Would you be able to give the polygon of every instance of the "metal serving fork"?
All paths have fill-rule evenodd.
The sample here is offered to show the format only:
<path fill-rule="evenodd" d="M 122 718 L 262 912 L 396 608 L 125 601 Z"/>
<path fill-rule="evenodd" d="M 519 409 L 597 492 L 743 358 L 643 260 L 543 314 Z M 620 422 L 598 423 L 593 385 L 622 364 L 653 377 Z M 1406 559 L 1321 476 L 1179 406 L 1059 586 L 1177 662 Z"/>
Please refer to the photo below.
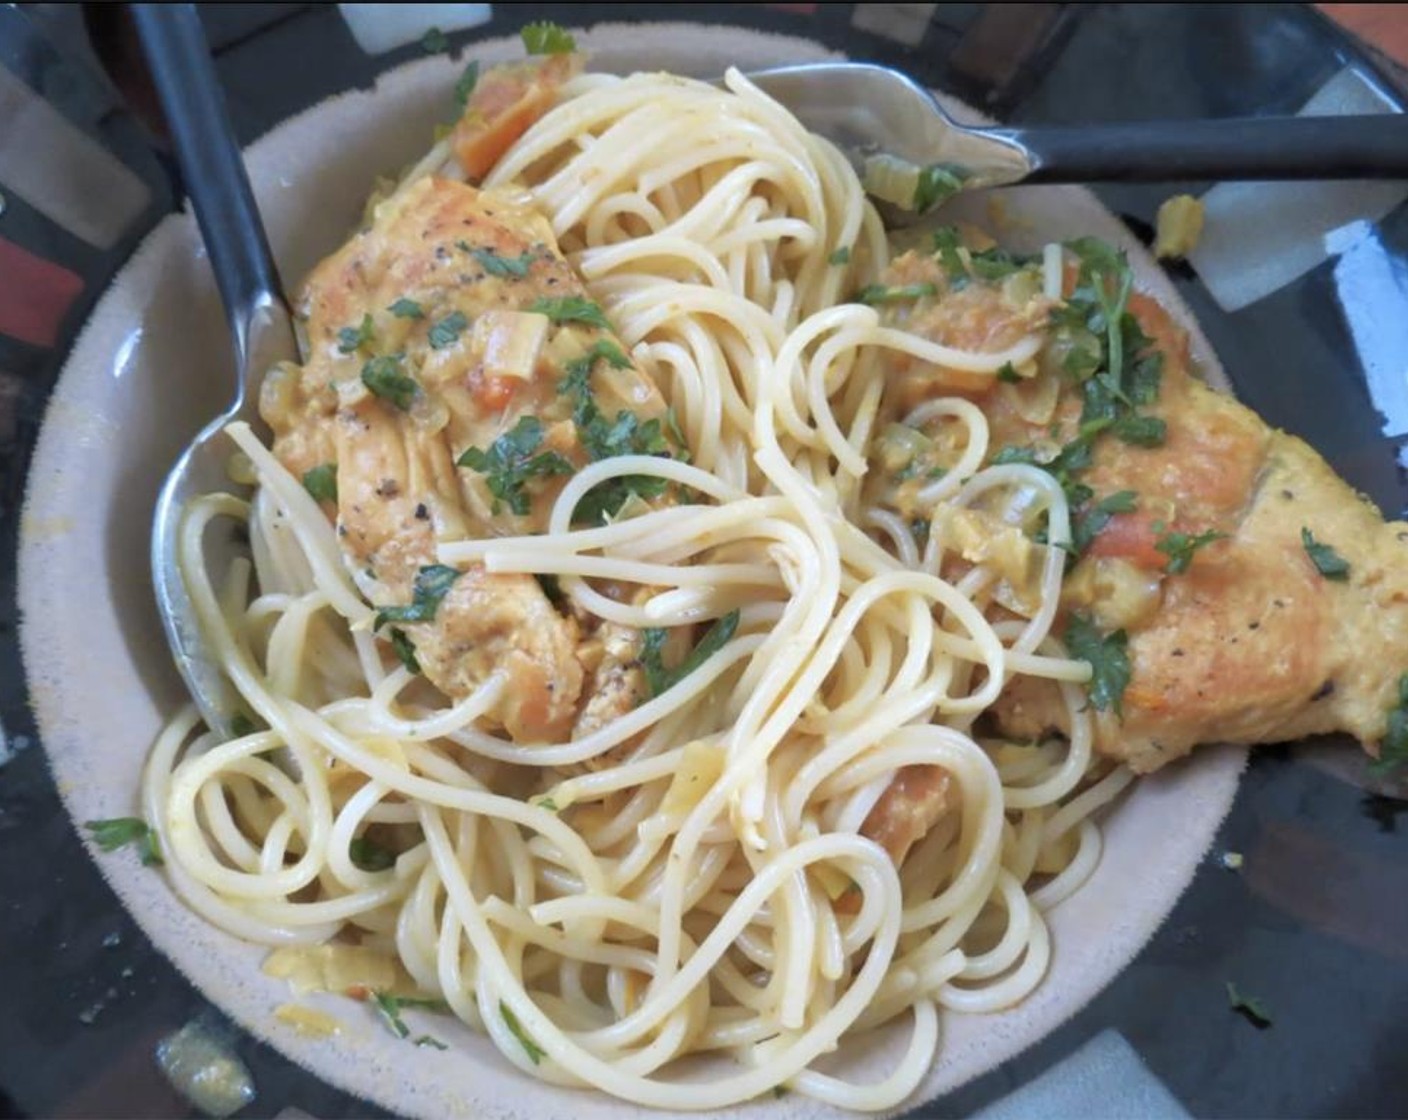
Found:
<path fill-rule="evenodd" d="M 957 191 L 1016 184 L 1130 181 L 1408 179 L 1408 114 L 1245 118 L 1084 125 L 980 128 L 956 125 L 927 90 L 899 71 L 867 63 L 817 63 L 750 73 L 748 79 L 790 110 L 807 128 L 830 139 L 847 154 L 886 201 L 911 214 L 919 212 L 914 196 L 892 197 L 885 184 L 915 183 L 931 168 L 919 200 L 934 205 Z M 888 167 L 890 174 L 875 175 L 876 167 Z"/>

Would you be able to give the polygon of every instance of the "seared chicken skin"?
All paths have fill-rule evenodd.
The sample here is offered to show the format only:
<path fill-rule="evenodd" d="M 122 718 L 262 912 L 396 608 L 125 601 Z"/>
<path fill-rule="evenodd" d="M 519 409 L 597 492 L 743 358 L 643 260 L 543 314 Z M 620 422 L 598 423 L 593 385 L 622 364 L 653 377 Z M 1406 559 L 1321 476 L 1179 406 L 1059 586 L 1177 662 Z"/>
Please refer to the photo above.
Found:
<path fill-rule="evenodd" d="M 1192 373 L 1186 335 L 1151 298 L 1132 293 L 1126 308 L 1146 337 L 1125 359 L 1124 377 L 1131 379 L 1130 356 L 1152 360 L 1142 372 L 1162 366 L 1151 397 L 1126 413 L 1139 421 L 1089 439 L 1089 461 L 1068 478 L 1084 488 L 1072 516 L 1078 525 L 1105 499 L 1109 508 L 1066 577 L 1057 632 L 1076 614 L 1103 634 L 1126 633 L 1129 686 L 1096 717 L 1096 749 L 1142 773 L 1152 771 L 1205 742 L 1264 743 L 1341 730 L 1370 745 L 1381 738 L 1408 660 L 1408 523 L 1385 523 L 1375 507 L 1351 490 L 1303 441 L 1270 428 L 1236 400 L 1210 389 Z M 1079 361 L 1053 362 L 1051 314 L 1061 303 L 1003 284 L 966 281 L 956 293 L 943 259 L 910 253 L 893 262 L 888 284 L 934 284 L 934 296 L 889 313 L 914 332 L 951 346 L 997 352 L 1038 326 L 1049 338 L 1039 361 L 978 385 L 971 375 L 901 360 L 891 391 L 898 414 L 928 397 L 960 394 L 979 404 L 990 424 L 992 455 L 1047 464 L 1054 471 L 1091 416 Z M 1054 685 L 1021 677 L 1007 687 L 995 714 L 1004 733 L 1021 739 L 1067 729 Z M 1065 281 L 1068 296 L 1078 280 L 1070 269 Z"/>

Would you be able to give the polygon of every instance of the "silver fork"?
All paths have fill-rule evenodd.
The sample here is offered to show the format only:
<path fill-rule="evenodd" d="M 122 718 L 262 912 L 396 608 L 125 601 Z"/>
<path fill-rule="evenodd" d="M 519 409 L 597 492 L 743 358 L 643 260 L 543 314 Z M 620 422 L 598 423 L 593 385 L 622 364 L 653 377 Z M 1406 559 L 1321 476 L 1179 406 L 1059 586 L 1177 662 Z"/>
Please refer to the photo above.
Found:
<path fill-rule="evenodd" d="M 1269 117 L 1056 126 L 982 128 L 956 125 L 927 90 L 899 71 L 867 63 L 818 63 L 767 70 L 746 77 L 789 110 L 809 129 L 830 139 L 849 156 L 871 186 L 909 220 L 956 192 L 1019 183 L 1134 181 L 1391 179 L 1408 178 L 1408 114 L 1321 117 Z M 929 178 L 922 189 L 930 207 L 915 207 L 914 189 L 901 197 L 885 187 L 908 182 L 917 187 L 926 170 Z"/>
<path fill-rule="evenodd" d="M 176 154 L 230 323 L 239 374 L 235 398 L 228 408 L 201 431 L 169 474 L 157 500 L 151 540 L 153 587 L 174 660 L 208 726 L 229 737 L 240 706 L 235 690 L 212 657 L 177 562 L 182 519 L 189 502 L 200 495 L 235 489 L 227 472 L 234 446 L 222 429 L 233 420 L 247 420 L 258 432 L 264 428 L 256 409 L 261 376 L 277 361 L 297 358 L 297 345 L 289 312 L 195 8 L 190 5 L 135 4 L 138 30 L 172 136 Z M 207 532 L 204 545 L 208 569 L 218 582 L 245 547 L 232 533 Z"/>

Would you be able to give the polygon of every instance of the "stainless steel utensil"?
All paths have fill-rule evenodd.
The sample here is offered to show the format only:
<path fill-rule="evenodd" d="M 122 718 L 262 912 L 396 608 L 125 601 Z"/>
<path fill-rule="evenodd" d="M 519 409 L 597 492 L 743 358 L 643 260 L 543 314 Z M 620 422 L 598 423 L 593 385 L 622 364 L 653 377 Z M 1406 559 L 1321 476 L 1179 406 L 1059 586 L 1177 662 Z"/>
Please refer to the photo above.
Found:
<path fill-rule="evenodd" d="M 232 404 L 200 432 L 170 473 L 158 497 L 151 540 L 153 587 L 173 657 L 208 725 L 228 736 L 239 703 L 235 691 L 211 657 L 177 562 L 181 520 L 189 501 L 203 494 L 232 488 L 226 468 L 234 445 L 222 431 L 231 420 L 246 420 L 259 431 L 262 425 L 256 409 L 259 379 L 274 362 L 298 357 L 291 319 L 195 8 L 191 5 L 134 5 L 138 29 L 173 139 L 177 158 L 229 319 L 239 375 Z M 240 550 L 231 535 L 207 534 L 206 564 L 218 582 Z"/>
<path fill-rule="evenodd" d="M 1019 183 L 1126 181 L 1408 179 L 1408 115 L 1246 118 L 1057 126 L 984 128 L 956 125 L 927 90 L 899 71 L 866 63 L 816 63 L 747 74 L 748 79 L 785 106 L 809 129 L 833 140 L 876 185 L 912 182 L 927 169 L 936 169 L 927 187 L 933 204 L 954 192 Z M 891 197 L 892 191 L 879 196 L 901 209 L 915 210 L 913 196 Z"/>

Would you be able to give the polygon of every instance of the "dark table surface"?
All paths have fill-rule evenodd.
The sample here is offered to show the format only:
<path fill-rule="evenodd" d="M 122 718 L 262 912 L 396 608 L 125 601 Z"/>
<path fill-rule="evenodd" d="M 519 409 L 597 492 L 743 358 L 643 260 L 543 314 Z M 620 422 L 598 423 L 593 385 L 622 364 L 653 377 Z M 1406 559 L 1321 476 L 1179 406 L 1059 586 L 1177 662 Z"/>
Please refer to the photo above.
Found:
<path fill-rule="evenodd" d="M 0 242 L 50 266 L 49 286 L 0 270 L 0 978 L 0 1116 L 194 1116 L 153 1063 L 156 1041 L 196 1017 L 219 1026 L 223 1018 L 150 945 L 93 868 L 61 806 L 29 711 L 16 639 L 15 558 L 27 458 L 67 346 L 111 275 L 179 195 L 131 31 L 119 6 L 0 6 L 0 67 L 125 163 L 149 186 L 152 202 L 109 247 L 97 248 L 4 190 L 19 153 L 4 144 L 6 101 L 0 96 Z M 1016 1059 L 922 1112 L 969 1115 L 1056 1066 L 1101 1032 L 1118 1031 L 1186 1110 L 1196 1115 L 1408 1115 L 1408 1069 L 1400 1042 L 1408 1028 L 1408 820 L 1399 787 L 1375 786 L 1344 743 L 1258 750 L 1205 867 L 1137 961 L 1071 1022 Z M 1298 6 L 942 5 L 768 4 L 670 8 L 669 18 L 733 22 L 814 38 L 862 57 L 897 64 L 1005 120 L 1074 122 L 1293 112 L 1334 74 L 1352 65 L 1400 99 L 1399 79 L 1311 8 Z M 1190 268 L 1174 275 L 1243 397 L 1275 424 L 1308 437 L 1351 482 L 1396 517 L 1407 507 L 1400 429 L 1375 406 L 1330 260 L 1241 311 L 1223 312 Z M 414 43 L 374 57 L 360 50 L 335 7 L 297 4 L 214 5 L 202 10 L 237 129 L 245 142 L 328 95 L 361 86 L 420 51 Z M 378 1116 L 381 1111 L 318 1081 L 269 1048 L 230 1029 L 259 1095 L 240 1115 Z M 657 6 L 495 5 L 491 23 L 450 36 L 454 46 L 545 18 L 573 24 L 658 17 Z M 1374 235 L 1390 263 L 1387 311 L 1408 317 L 1408 207 L 1379 221 Z M 1201 192 L 1207 184 L 1102 188 L 1101 197 L 1138 232 L 1146 234 L 1158 203 L 1176 188 Z M 1275 1023 L 1262 1030 L 1228 1008 L 1226 980 L 1265 999 Z M 1224 870 L 1213 857 L 1226 850 L 1244 855 L 1240 871 Z M 1408 351 L 1388 356 L 1408 377 Z"/>

